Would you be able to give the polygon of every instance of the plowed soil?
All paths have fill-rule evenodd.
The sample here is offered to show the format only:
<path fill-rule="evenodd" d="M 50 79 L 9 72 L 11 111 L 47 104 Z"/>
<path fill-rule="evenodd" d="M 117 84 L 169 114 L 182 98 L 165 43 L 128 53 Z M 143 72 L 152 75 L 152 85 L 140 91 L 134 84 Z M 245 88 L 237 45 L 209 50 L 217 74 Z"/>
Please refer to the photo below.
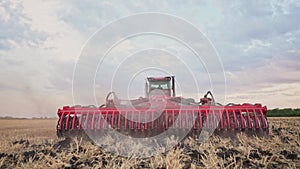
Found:
<path fill-rule="evenodd" d="M 226 138 L 218 136 L 212 136 L 203 143 L 198 143 L 194 138 L 186 138 L 184 142 L 173 148 L 165 153 L 159 154 L 152 157 L 140 159 L 132 157 L 120 157 L 110 153 L 90 142 L 84 141 L 80 139 L 57 139 L 55 130 L 56 124 L 56 119 L 32 120 L 17 120 L 13 119 L 9 120 L 0 119 L 0 168 L 300 168 L 300 118 L 269 118 L 270 128 L 270 133 L 269 137 L 259 137 L 242 134 L 238 134 L 233 138 Z"/>

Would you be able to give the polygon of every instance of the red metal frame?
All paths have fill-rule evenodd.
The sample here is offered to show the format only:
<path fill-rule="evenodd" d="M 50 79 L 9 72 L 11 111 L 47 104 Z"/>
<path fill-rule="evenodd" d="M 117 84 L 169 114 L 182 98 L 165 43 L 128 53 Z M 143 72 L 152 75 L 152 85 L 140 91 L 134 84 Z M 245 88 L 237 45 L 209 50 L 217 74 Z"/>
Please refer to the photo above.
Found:
<path fill-rule="evenodd" d="M 241 104 L 243 105 L 221 106 L 186 106 L 167 108 L 163 111 L 162 115 L 155 119 L 156 110 L 140 109 L 135 110 L 127 108 L 120 109 L 114 108 L 100 108 L 70 107 L 66 106 L 62 109 L 58 109 L 58 115 L 60 118 L 58 130 L 91 130 L 124 129 L 135 129 L 140 130 L 177 128 L 182 129 L 186 128 L 201 129 L 204 127 L 209 128 L 216 128 L 219 124 L 221 129 L 231 129 L 232 125 L 233 125 L 235 129 L 256 128 L 266 128 L 268 127 L 265 120 L 267 109 L 265 105 L 264 107 L 260 104 L 251 105 L 247 104 Z M 164 120 L 164 125 L 161 121 Z M 132 117 L 129 120 L 128 117 Z M 260 120 L 261 124 L 258 124 Z"/>

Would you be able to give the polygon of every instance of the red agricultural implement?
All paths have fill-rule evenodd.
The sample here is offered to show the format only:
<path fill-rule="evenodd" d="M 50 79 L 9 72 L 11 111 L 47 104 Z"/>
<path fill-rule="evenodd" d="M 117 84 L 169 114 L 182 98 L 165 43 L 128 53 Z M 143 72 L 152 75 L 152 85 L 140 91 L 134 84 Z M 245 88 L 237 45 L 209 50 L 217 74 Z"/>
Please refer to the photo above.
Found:
<path fill-rule="evenodd" d="M 264 133 L 268 133 L 269 128 L 267 118 L 266 120 L 267 107 L 260 104 L 232 104 L 223 105 L 216 103 L 211 92 L 208 92 L 197 102 L 193 99 L 182 98 L 175 95 L 175 81 L 174 76 L 169 77 L 148 77 L 145 86 L 145 96 L 134 100 L 119 100 L 114 92 L 110 92 L 106 98 L 106 103 L 99 107 L 93 106 L 75 106 L 71 107 L 67 106 L 57 110 L 59 118 L 57 128 L 57 136 L 73 135 L 84 132 L 93 133 L 106 133 L 107 131 L 114 130 L 133 137 L 149 137 L 157 135 L 163 132 L 170 131 L 176 133 L 176 131 L 187 131 L 190 133 L 198 133 L 205 129 L 214 129 L 219 133 L 237 132 Z"/>

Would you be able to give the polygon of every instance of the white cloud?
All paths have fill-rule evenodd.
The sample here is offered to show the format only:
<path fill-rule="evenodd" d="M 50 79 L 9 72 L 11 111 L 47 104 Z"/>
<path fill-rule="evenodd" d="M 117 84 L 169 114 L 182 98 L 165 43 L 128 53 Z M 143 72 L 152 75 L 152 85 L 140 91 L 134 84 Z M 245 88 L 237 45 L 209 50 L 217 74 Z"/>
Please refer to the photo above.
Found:
<path fill-rule="evenodd" d="M 247 52 L 250 50 L 254 48 L 258 48 L 263 47 L 261 48 L 270 47 L 272 44 L 268 42 L 264 42 L 261 40 L 252 39 L 251 42 L 251 44 L 243 48 L 246 48 L 242 51 Z"/>
<path fill-rule="evenodd" d="M 267 105 L 272 108 L 281 107 L 298 107 L 298 103 L 299 102 L 295 101 L 300 99 L 300 79 L 297 77 L 300 77 L 300 62 L 299 58 L 290 59 L 290 58 L 282 56 L 277 56 L 264 62 L 266 63 L 254 69 L 247 69 L 239 71 L 226 73 L 227 81 L 227 98 L 228 102 L 253 102 L 251 103 L 261 102 Z"/>
<path fill-rule="evenodd" d="M 0 28 L 0 50 L 7 50 L 18 47 L 25 47 L 23 46 L 35 47 L 39 46 L 47 37 L 48 36 L 44 32 L 33 30 L 30 24 L 30 20 L 23 12 L 23 8 L 24 10 L 22 3 L 21 3 L 17 1 L 1 1 L 0 4 L 0 23 L 1 21 Z"/>
<path fill-rule="evenodd" d="M 289 53 L 297 54 L 300 54 L 300 50 L 296 50 L 292 49 L 287 51 Z"/>

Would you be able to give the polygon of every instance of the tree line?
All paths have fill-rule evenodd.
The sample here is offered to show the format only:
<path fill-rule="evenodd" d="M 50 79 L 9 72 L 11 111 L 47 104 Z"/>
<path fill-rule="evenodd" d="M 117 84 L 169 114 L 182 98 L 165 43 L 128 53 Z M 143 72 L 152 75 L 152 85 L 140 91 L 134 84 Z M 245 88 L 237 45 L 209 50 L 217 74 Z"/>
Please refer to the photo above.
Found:
<path fill-rule="evenodd" d="M 295 109 L 289 108 L 279 109 L 278 108 L 274 109 L 268 110 L 267 116 L 270 117 L 289 117 L 300 116 L 300 108 Z"/>

